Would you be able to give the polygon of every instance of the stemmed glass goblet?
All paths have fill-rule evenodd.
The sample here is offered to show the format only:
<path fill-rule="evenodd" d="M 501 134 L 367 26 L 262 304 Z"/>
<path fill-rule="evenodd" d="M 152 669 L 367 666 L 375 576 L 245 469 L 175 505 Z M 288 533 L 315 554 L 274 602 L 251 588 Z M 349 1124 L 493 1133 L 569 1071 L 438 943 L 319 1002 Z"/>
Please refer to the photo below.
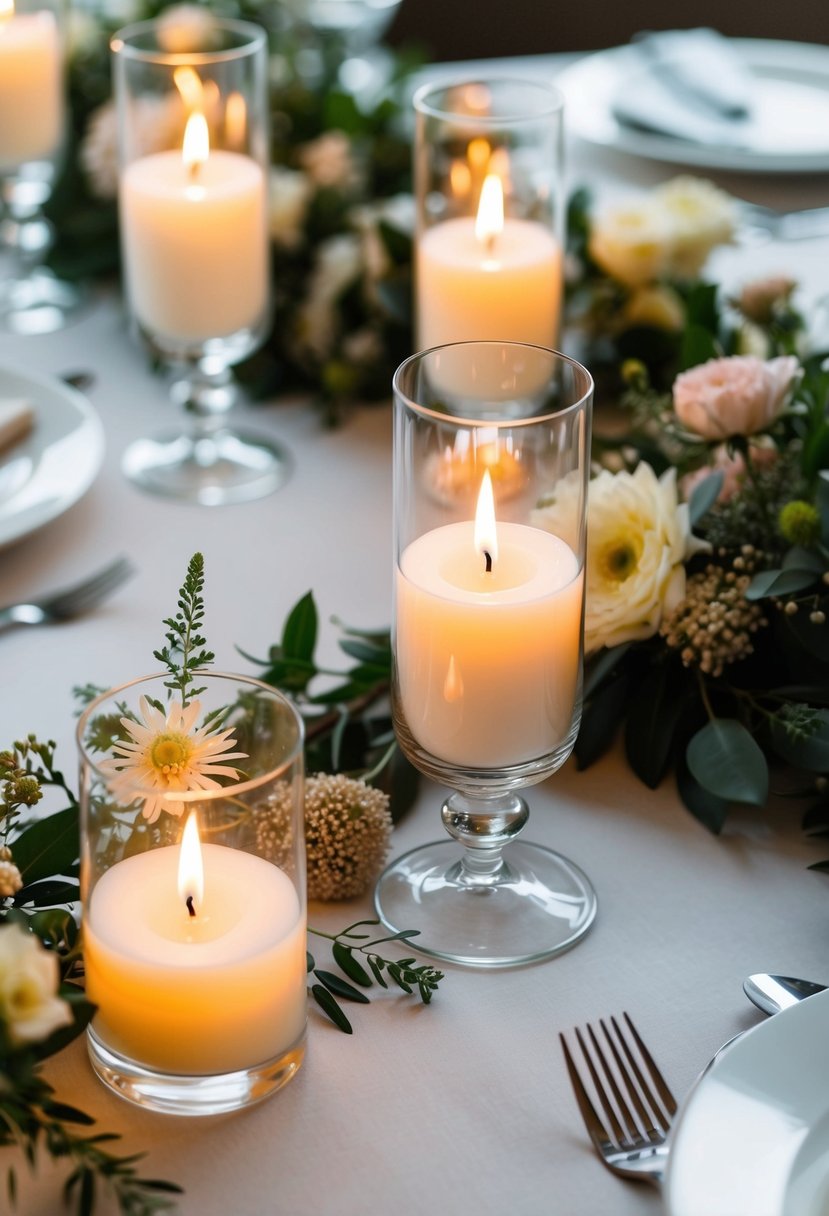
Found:
<path fill-rule="evenodd" d="M 62 0 L 0 0 L 0 245 L 5 265 L 0 274 L 0 326 L 18 334 L 41 334 L 60 329 L 79 302 L 79 293 L 73 285 L 60 281 L 43 263 L 53 241 L 53 228 L 42 212 L 50 197 L 63 148 L 66 110 L 63 71 L 65 11 Z"/>
<path fill-rule="evenodd" d="M 251 499 L 273 491 L 283 481 L 290 463 L 282 448 L 265 437 L 241 433 L 227 425 L 226 416 L 237 395 L 231 367 L 257 349 L 267 334 L 271 315 L 270 264 L 267 226 L 268 107 L 266 34 L 260 26 L 211 16 L 181 31 L 164 18 L 127 27 L 113 37 L 120 156 L 119 207 L 126 295 L 131 318 L 140 336 L 158 358 L 184 372 L 171 391 L 190 423 L 188 431 L 152 440 L 139 440 L 128 449 L 123 463 L 127 476 L 149 491 L 209 505 Z"/>
<path fill-rule="evenodd" d="M 468 342 L 433 348 L 404 361 L 394 377 L 394 495 L 396 563 L 393 644 L 393 716 L 399 743 L 416 768 L 454 790 L 441 807 L 443 823 L 452 839 L 417 848 L 394 861 L 379 879 L 375 900 L 380 918 L 394 930 L 416 923 L 423 934 L 418 947 L 440 958 L 481 967 L 507 966 L 547 958 L 573 945 L 591 927 L 597 901 L 590 882 L 576 865 L 546 847 L 514 840 L 528 820 L 528 804 L 516 791 L 554 774 L 572 751 L 580 722 L 587 481 L 593 380 L 575 361 L 545 348 L 506 342 Z"/>

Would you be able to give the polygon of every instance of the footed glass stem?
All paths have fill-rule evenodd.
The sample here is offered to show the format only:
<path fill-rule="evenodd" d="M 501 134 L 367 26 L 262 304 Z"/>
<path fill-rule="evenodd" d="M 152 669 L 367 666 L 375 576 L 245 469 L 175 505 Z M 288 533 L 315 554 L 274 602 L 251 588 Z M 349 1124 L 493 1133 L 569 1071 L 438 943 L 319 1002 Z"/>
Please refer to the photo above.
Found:
<path fill-rule="evenodd" d="M 82 295 L 74 285 L 59 280 L 43 263 L 53 243 L 52 226 L 42 213 L 42 207 L 51 193 L 51 167 L 43 166 L 44 173 L 35 172 L 42 166 L 30 166 L 2 182 L 2 194 L 0 230 L 0 249 L 3 255 L 3 267 L 0 273 L 0 326 L 13 333 L 32 335 L 53 332 L 63 327 L 82 302 Z"/>
<path fill-rule="evenodd" d="M 576 943 L 589 930 L 597 911 L 596 895 L 587 877 L 573 862 L 542 846 L 515 841 L 530 816 L 525 800 L 514 794 L 474 799 L 454 792 L 443 804 L 441 814 L 451 840 L 439 841 L 411 850 L 392 863 L 381 876 L 375 893 L 375 906 L 383 922 L 394 931 L 416 924 L 421 931 L 417 949 L 438 958 L 472 966 L 497 968 L 538 961 L 559 954 Z"/>
<path fill-rule="evenodd" d="M 172 385 L 171 397 L 184 411 L 189 425 L 185 431 L 134 442 L 126 451 L 123 462 L 124 473 L 136 484 L 153 493 L 210 506 L 251 500 L 271 493 L 284 482 L 291 469 L 290 457 L 283 447 L 267 437 L 238 430 L 227 425 L 226 416 L 236 401 L 237 387 L 231 370 L 224 359 L 207 356 L 187 364 L 187 374 Z"/>

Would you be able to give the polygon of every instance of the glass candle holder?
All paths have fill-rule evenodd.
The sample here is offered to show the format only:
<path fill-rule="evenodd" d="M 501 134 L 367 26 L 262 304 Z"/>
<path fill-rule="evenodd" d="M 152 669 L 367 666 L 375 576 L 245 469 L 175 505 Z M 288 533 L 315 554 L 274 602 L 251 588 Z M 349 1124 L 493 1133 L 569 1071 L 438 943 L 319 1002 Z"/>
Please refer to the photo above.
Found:
<path fill-rule="evenodd" d="M 281 694 L 258 681 L 232 675 L 201 673 L 187 705 L 168 688 L 169 676 L 149 676 L 104 693 L 88 706 L 79 723 L 81 814 L 81 884 L 87 993 L 98 1009 L 87 1032 L 89 1054 L 96 1074 L 122 1097 L 160 1112 L 187 1115 L 211 1115 L 259 1102 L 287 1082 L 303 1063 L 306 1017 L 306 907 L 303 820 L 303 726 L 297 712 Z"/>
<path fill-rule="evenodd" d="M 521 343 L 459 343 L 418 354 L 402 364 L 394 378 L 394 524 L 396 553 L 392 696 L 395 728 L 402 750 L 424 774 L 454 790 L 442 807 L 442 821 L 451 838 L 418 848 L 391 863 L 378 882 L 375 907 L 392 930 L 415 922 L 422 932 L 418 947 L 442 959 L 483 967 L 505 966 L 547 958 L 573 945 L 591 927 L 597 900 L 587 877 L 576 865 L 546 847 L 514 840 L 528 820 L 528 806 L 515 791 L 552 775 L 571 753 L 580 723 L 587 479 L 589 467 L 592 381 L 585 368 L 555 352 Z"/>
<path fill-rule="evenodd" d="M 492 340 L 525 342 L 554 348 L 558 341 L 561 311 L 564 226 L 562 94 L 542 81 L 491 78 L 422 86 L 414 96 L 415 122 L 414 176 L 417 211 L 416 252 L 416 337 L 418 350 L 459 341 Z"/>
<path fill-rule="evenodd" d="M 284 479 L 289 463 L 283 450 L 266 438 L 230 429 L 226 416 L 237 395 L 230 368 L 255 350 L 266 337 L 271 317 L 270 254 L 267 226 L 268 154 L 267 40 L 264 29 L 253 24 L 216 18 L 209 11 L 181 26 L 170 16 L 124 28 L 112 38 L 119 128 L 119 213 L 126 298 L 134 328 L 157 358 L 185 372 L 171 392 L 190 423 L 188 431 L 131 445 L 123 463 L 127 475 L 147 490 L 209 505 L 251 499 L 273 491 Z"/>
<path fill-rule="evenodd" d="M 0 250 L 6 265 L 0 273 L 0 326 L 20 334 L 49 333 L 62 327 L 79 302 L 78 289 L 57 279 L 43 262 L 53 242 L 53 228 L 43 214 L 64 151 L 66 112 L 64 79 L 65 7 L 62 0 L 0 0 L 0 225 Z"/>

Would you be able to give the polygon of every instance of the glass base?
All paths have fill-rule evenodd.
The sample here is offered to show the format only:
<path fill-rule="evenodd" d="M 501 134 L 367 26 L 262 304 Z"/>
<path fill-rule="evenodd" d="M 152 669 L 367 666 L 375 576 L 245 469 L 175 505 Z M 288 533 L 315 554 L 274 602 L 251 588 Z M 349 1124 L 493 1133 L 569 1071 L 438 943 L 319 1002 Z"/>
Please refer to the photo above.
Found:
<path fill-rule="evenodd" d="M 587 933 L 597 914 L 597 897 L 591 884 L 579 867 L 556 852 L 532 843 L 516 842 L 503 848 L 503 866 L 486 881 L 466 873 L 456 841 L 439 841 L 411 850 L 396 860 L 380 875 L 375 892 L 375 908 L 382 921 L 392 932 L 417 927 L 421 933 L 413 943 L 418 952 L 463 965 L 490 968 L 514 966 L 548 959 L 572 947 Z"/>
<path fill-rule="evenodd" d="M 10 332 L 22 335 L 36 335 L 54 332 L 61 329 L 71 320 L 84 300 L 83 293 L 75 285 L 58 280 L 47 268 L 39 267 L 24 277 L 0 281 L 0 327 Z"/>
<path fill-rule="evenodd" d="M 259 1103 L 285 1085 L 299 1070 L 305 1055 L 305 1035 L 280 1056 L 255 1067 L 225 1074 L 209 1075 L 180 1075 L 161 1073 L 142 1066 L 107 1047 L 91 1028 L 87 1027 L 87 1046 L 93 1069 L 98 1077 L 119 1096 L 144 1108 L 167 1114 L 190 1116 L 206 1116 L 226 1113 Z"/>
<path fill-rule="evenodd" d="M 122 468 L 127 477 L 142 489 L 155 494 L 209 506 L 247 501 L 268 495 L 280 487 L 288 477 L 292 466 L 291 458 L 284 448 L 264 437 L 223 429 L 211 435 L 194 439 L 183 434 L 135 441 L 125 452 Z"/>

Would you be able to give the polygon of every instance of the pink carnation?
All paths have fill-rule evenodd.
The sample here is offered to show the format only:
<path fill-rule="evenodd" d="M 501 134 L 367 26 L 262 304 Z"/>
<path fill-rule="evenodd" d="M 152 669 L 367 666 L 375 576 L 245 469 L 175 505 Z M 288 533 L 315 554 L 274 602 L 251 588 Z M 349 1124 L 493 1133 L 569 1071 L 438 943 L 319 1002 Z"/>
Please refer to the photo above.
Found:
<path fill-rule="evenodd" d="M 735 435 L 751 435 L 767 429 L 780 414 L 796 381 L 799 370 L 798 360 L 792 356 L 781 356 L 765 362 L 754 356 L 733 356 L 711 360 L 679 375 L 673 385 L 673 401 L 676 414 L 686 428 L 709 440 L 723 440 Z"/>

